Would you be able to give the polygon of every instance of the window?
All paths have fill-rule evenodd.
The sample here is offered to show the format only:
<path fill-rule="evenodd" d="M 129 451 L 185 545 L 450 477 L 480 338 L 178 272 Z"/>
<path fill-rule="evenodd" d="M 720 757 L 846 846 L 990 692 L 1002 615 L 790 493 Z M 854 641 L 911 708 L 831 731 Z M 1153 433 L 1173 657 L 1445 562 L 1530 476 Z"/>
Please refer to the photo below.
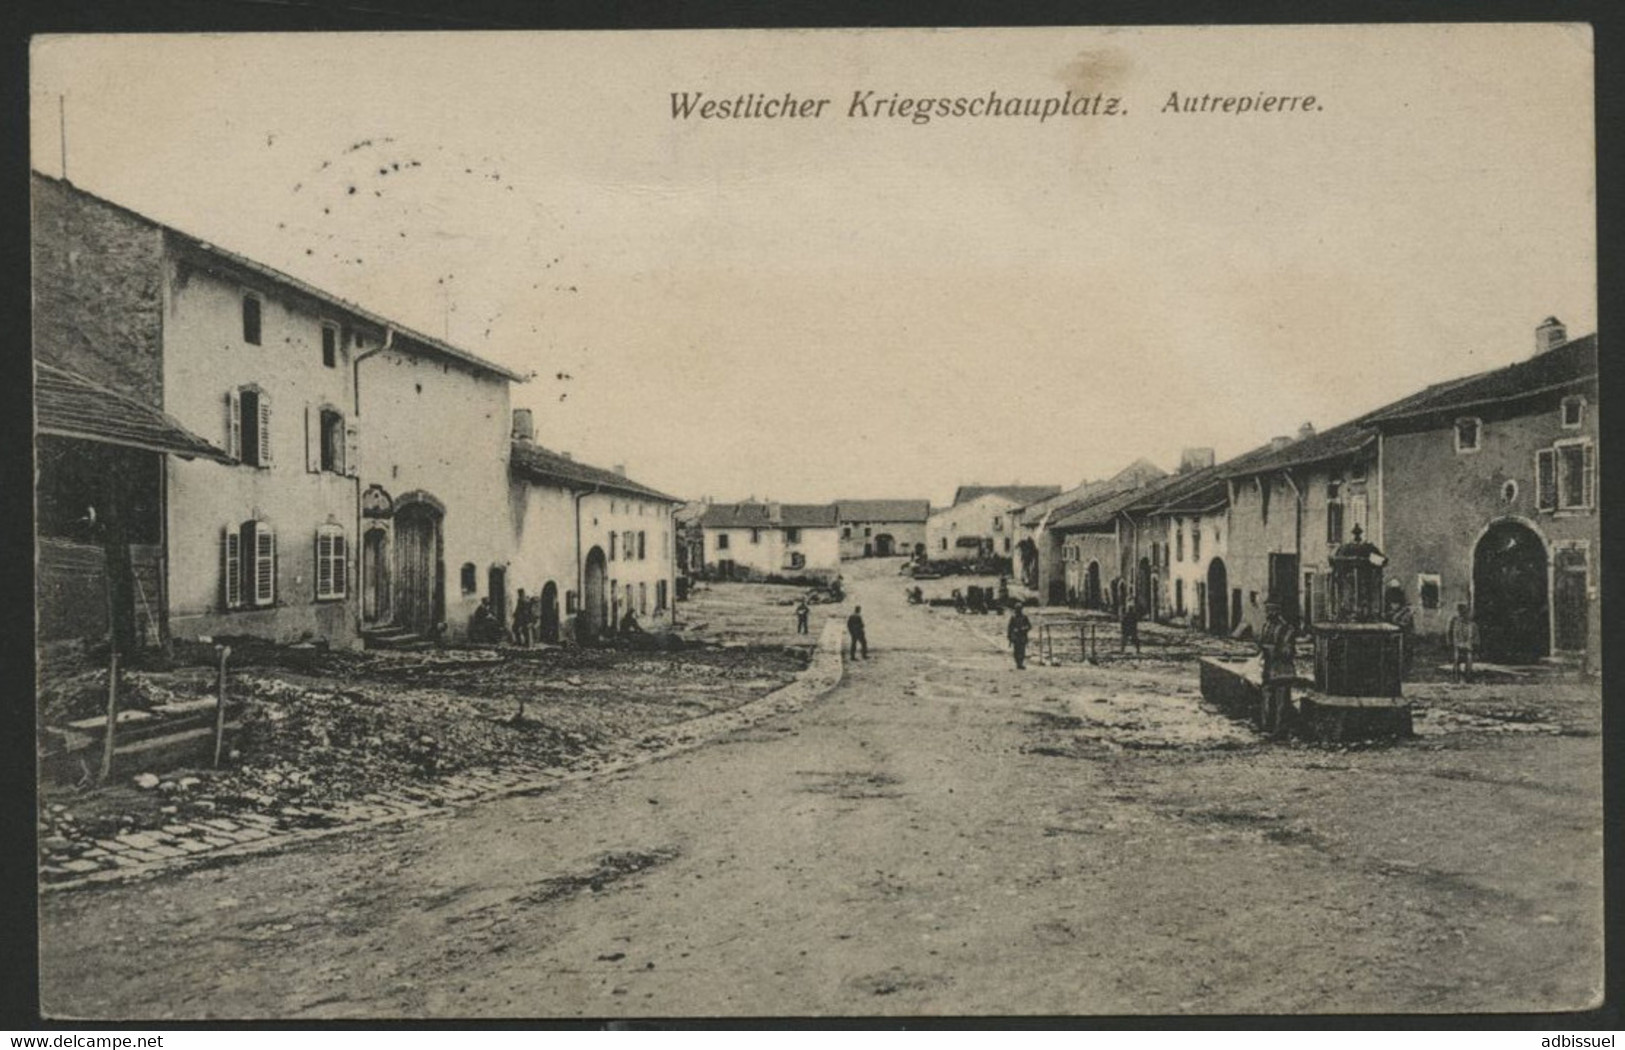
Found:
<path fill-rule="evenodd" d="M 1343 540 L 1344 528 L 1344 507 L 1340 500 L 1334 499 L 1329 499 L 1326 508 L 1326 521 L 1327 527 L 1326 542 L 1332 545 L 1341 544 Z"/>
<path fill-rule="evenodd" d="M 1423 610 L 1436 610 L 1440 608 L 1441 600 L 1441 580 L 1438 574 L 1418 574 L 1418 586 L 1419 602 Z"/>
<path fill-rule="evenodd" d="M 613 561 L 617 560 L 617 554 L 619 533 L 614 532 L 609 533 L 609 547 L 608 560 Z"/>
<path fill-rule="evenodd" d="M 578 612 L 577 595 L 575 591 L 571 590 L 567 590 L 565 594 L 565 613 L 572 614 Z"/>
<path fill-rule="evenodd" d="M 725 550 L 729 549 L 729 535 L 725 533 L 719 533 L 716 538 L 716 549 L 721 550 Z"/>
<path fill-rule="evenodd" d="M 660 534 L 661 542 L 661 557 L 663 561 L 670 558 L 670 541 L 671 537 L 669 532 L 663 529 Z"/>
<path fill-rule="evenodd" d="M 264 468 L 271 466 L 270 427 L 270 396 L 255 386 L 250 385 L 228 392 L 226 399 L 226 451 L 243 464 Z"/>
<path fill-rule="evenodd" d="M 341 525 L 324 525 L 317 530 L 316 543 L 316 597 L 318 601 L 344 598 L 347 593 L 347 561 L 346 538 Z"/>
<path fill-rule="evenodd" d="M 1589 442 L 1562 444 L 1556 447 L 1556 484 L 1557 510 L 1588 509 L 1594 505 L 1594 448 Z"/>
<path fill-rule="evenodd" d="M 646 560 L 646 532 L 640 530 L 637 534 L 637 556 L 639 561 Z"/>
<path fill-rule="evenodd" d="M 864 538 L 870 538 L 872 534 L 872 527 L 868 526 L 864 526 Z"/>
<path fill-rule="evenodd" d="M 994 517 L 992 520 L 992 527 L 994 531 L 1002 531 L 1003 525 L 1003 521 L 1002 517 Z"/>
<path fill-rule="evenodd" d="M 1003 552 L 1007 554 L 1011 552 L 1012 546 L 1012 542 L 1010 536 L 1003 537 Z"/>
<path fill-rule="evenodd" d="M 1584 419 L 1584 411 L 1586 400 L 1583 396 L 1573 395 L 1563 399 L 1561 405 L 1561 424 L 1563 428 L 1574 429 L 1582 426 Z"/>
<path fill-rule="evenodd" d="M 1185 547 L 1184 542 L 1185 533 L 1182 519 L 1176 519 L 1175 542 L 1175 560 L 1180 561 L 1184 561 L 1184 551 Z"/>
<path fill-rule="evenodd" d="M 648 611 L 647 592 L 647 587 L 646 583 L 640 582 L 638 585 L 638 608 L 640 615 L 647 615 Z"/>
<path fill-rule="evenodd" d="M 1504 502 L 1511 503 L 1516 501 L 1519 490 L 1516 480 L 1508 480 L 1502 485 L 1501 496 Z"/>
<path fill-rule="evenodd" d="M 792 544 L 799 544 L 801 537 L 801 530 L 798 528 L 786 528 L 785 533 L 787 543 Z"/>
<path fill-rule="evenodd" d="M 757 544 L 760 542 L 761 532 L 760 528 L 752 528 L 750 536 L 752 544 Z"/>
<path fill-rule="evenodd" d="M 1480 449 L 1482 425 L 1480 419 L 1469 417 L 1457 420 L 1455 424 L 1455 448 L 1458 453 L 1475 452 Z"/>
<path fill-rule="evenodd" d="M 805 555 L 800 552 L 790 552 L 788 559 L 788 568 L 795 570 L 801 570 L 805 568 Z"/>
<path fill-rule="evenodd" d="M 461 593 L 465 595 L 474 594 L 477 590 L 477 570 L 475 565 L 470 562 L 462 565 L 460 569 L 460 585 Z"/>
<path fill-rule="evenodd" d="M 323 324 L 321 328 L 321 344 L 323 365 L 328 368 L 335 368 L 337 364 L 337 352 L 339 337 L 338 329 L 332 325 Z"/>
<path fill-rule="evenodd" d="M 1201 557 L 1201 536 L 1200 519 L 1193 520 L 1193 526 L 1191 532 L 1191 558 L 1193 562 L 1199 561 Z"/>
<path fill-rule="evenodd" d="M 850 526 L 846 526 L 842 528 L 842 539 L 852 539 L 852 530 Z"/>
<path fill-rule="evenodd" d="M 321 409 L 318 414 L 317 439 L 319 460 L 318 465 L 320 472 L 346 473 L 346 428 L 344 417 L 337 411 L 330 409 Z"/>
<path fill-rule="evenodd" d="M 222 597 L 225 608 L 262 607 L 275 604 L 276 547 L 274 530 L 265 522 L 250 520 L 235 528 L 228 527 L 222 535 Z"/>
<path fill-rule="evenodd" d="M 946 537 L 942 537 L 939 542 L 940 544 L 940 550 L 947 550 L 948 546 L 948 542 Z"/>
<path fill-rule="evenodd" d="M 656 582 L 656 587 L 655 610 L 657 613 L 665 610 L 667 603 L 667 582 L 664 578 Z"/>
<path fill-rule="evenodd" d="M 1271 480 L 1266 477 L 1259 477 L 1258 482 L 1260 497 L 1260 509 L 1262 523 L 1267 524 L 1269 519 L 1269 512 L 1271 492 Z"/>
<path fill-rule="evenodd" d="M 242 319 L 242 335 L 244 342 L 254 345 L 260 345 L 262 341 L 262 331 L 261 316 L 262 308 L 260 299 L 254 295 L 250 294 L 243 297 L 241 309 Z"/>
<path fill-rule="evenodd" d="M 1185 612 L 1183 582 L 1185 581 L 1181 578 L 1176 578 L 1175 583 L 1175 611 L 1176 615 L 1183 615 Z"/>

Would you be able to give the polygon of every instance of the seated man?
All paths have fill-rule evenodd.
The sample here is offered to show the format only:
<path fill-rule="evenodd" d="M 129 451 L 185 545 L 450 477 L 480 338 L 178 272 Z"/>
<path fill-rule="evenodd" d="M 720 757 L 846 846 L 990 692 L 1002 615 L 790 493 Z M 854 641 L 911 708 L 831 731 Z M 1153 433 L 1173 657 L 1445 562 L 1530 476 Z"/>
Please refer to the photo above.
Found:
<path fill-rule="evenodd" d="M 620 621 L 619 632 L 624 635 L 644 634 L 633 609 L 628 608 Z"/>

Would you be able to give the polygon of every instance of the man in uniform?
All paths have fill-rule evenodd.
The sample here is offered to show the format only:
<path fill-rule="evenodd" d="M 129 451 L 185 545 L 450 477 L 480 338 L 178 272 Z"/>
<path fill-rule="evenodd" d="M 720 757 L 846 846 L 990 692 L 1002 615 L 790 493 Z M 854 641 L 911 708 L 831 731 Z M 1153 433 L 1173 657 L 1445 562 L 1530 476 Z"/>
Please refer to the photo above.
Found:
<path fill-rule="evenodd" d="M 849 659 L 856 659 L 860 646 L 865 660 L 867 659 L 867 644 L 864 621 L 861 615 L 861 607 L 854 607 L 854 611 L 847 620 L 847 627 L 850 637 L 850 650 Z"/>
<path fill-rule="evenodd" d="M 1026 616 L 1022 607 L 1017 605 L 1007 625 L 1007 637 L 1012 647 L 1017 669 L 1024 669 L 1024 664 L 1028 639 L 1031 628 L 1031 622 Z"/>
<path fill-rule="evenodd" d="M 1279 601 L 1266 601 L 1266 619 L 1260 634 L 1260 648 L 1263 666 L 1263 703 L 1259 715 L 1259 728 L 1277 738 L 1285 735 L 1291 714 L 1291 690 L 1295 672 L 1295 637 L 1293 627 L 1282 616 Z"/>

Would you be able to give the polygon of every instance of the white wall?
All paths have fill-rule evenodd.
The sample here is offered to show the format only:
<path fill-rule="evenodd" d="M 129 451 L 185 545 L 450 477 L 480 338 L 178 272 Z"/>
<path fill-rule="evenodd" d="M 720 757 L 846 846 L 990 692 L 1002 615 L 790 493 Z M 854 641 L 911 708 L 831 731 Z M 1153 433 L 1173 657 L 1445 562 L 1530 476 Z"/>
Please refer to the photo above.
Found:
<path fill-rule="evenodd" d="M 1002 556 L 1013 554 L 1013 547 L 1020 537 L 1011 534 L 1008 512 L 1019 506 L 1015 501 L 995 494 L 987 494 L 973 500 L 938 511 L 927 522 L 927 557 L 935 559 L 973 559 L 977 553 L 974 549 L 956 547 L 956 541 L 963 536 L 982 537 L 992 541 L 994 553 Z M 1012 550 L 1006 552 L 1004 541 L 1008 537 Z"/>
<path fill-rule="evenodd" d="M 240 300 L 250 286 L 227 276 L 215 276 L 179 259 L 172 252 L 165 258 L 163 329 L 164 408 L 187 428 L 225 448 L 225 401 L 228 390 L 254 382 L 270 396 L 272 465 L 268 468 L 169 458 L 167 515 L 171 631 L 177 639 L 217 634 L 249 634 L 282 642 L 321 637 L 338 646 L 355 644 L 356 486 L 353 477 L 307 471 L 305 406 L 328 404 L 350 415 L 353 406 L 347 348 L 340 346 L 335 368 L 324 367 L 321 352 L 321 322 L 329 319 L 304 299 L 279 295 L 275 284 L 257 282 L 251 287 L 262 294 L 262 337 L 259 346 L 243 341 Z M 255 517 L 274 527 L 278 541 L 276 605 L 268 609 L 226 611 L 221 600 L 221 531 Z M 349 599 L 316 601 L 314 551 L 316 527 L 330 521 L 343 526 L 349 541 Z"/>
<path fill-rule="evenodd" d="M 739 570 L 760 575 L 834 575 L 840 571 L 840 535 L 838 527 L 800 527 L 798 543 L 787 543 L 785 530 L 777 527 L 764 527 L 755 531 L 758 537 L 753 543 L 751 528 L 720 528 L 708 527 L 704 529 L 704 562 L 708 571 L 716 571 L 718 562 L 725 560 L 734 562 Z M 803 569 L 793 569 L 788 566 L 788 557 L 791 552 L 801 553 L 806 560 Z M 718 547 L 719 536 L 728 536 L 728 548 L 722 549 Z"/>

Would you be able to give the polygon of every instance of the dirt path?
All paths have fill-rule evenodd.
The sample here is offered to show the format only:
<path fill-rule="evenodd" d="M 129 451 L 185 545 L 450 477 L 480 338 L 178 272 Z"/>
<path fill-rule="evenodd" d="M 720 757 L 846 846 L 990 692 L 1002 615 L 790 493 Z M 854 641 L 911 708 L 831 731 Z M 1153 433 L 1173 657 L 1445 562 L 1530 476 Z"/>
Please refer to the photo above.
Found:
<path fill-rule="evenodd" d="M 594 1016 L 1528 1010 L 1582 1008 L 1601 992 L 1601 762 L 1596 735 L 1449 733 L 1393 749 L 1350 753 L 1264 746 L 1195 702 L 1193 671 L 1174 667 L 1040 668 L 1018 674 L 991 640 L 996 625 L 905 606 L 895 576 L 855 580 L 874 648 L 822 702 L 702 748 L 607 779 L 404 825 L 334 837 L 301 850 L 142 884 L 47 896 L 43 911 L 43 1005 L 56 1014 L 97 1017 Z"/>

